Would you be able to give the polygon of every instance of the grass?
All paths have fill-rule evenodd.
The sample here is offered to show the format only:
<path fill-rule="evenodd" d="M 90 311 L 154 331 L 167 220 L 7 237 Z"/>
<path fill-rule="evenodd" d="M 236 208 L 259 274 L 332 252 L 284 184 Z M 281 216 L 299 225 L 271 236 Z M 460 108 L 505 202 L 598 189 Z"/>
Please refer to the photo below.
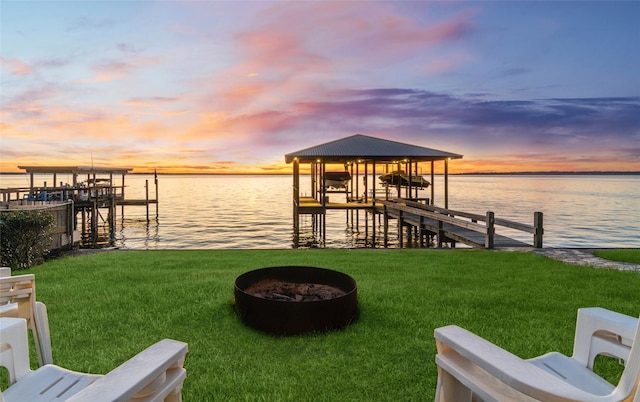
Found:
<path fill-rule="evenodd" d="M 610 260 L 621 262 L 625 262 L 629 263 L 640 264 L 640 249 L 616 249 L 614 250 L 598 250 L 594 251 L 594 254 L 599 257 Z"/>
<path fill-rule="evenodd" d="M 436 380 L 434 328 L 451 324 L 458 324 L 525 359 L 554 350 L 571 355 L 577 308 L 597 305 L 637 317 L 639 313 L 640 274 L 573 266 L 528 253 L 456 250 L 225 250 L 221 251 L 139 251 L 111 252 L 52 260 L 29 271 L 37 277 L 37 297 L 48 306 L 54 361 L 60 366 L 84 372 L 105 373 L 154 342 L 168 337 L 189 343 L 184 401 L 336 401 L 362 401 L 433 400 Z M 256 268 L 281 265 L 309 265 L 335 269 L 351 275 L 358 282 L 360 319 L 342 331 L 293 337 L 273 337 L 243 326 L 233 311 L 233 282 L 239 274 Z M 620 370 L 617 366 L 602 364 L 601 373 L 615 382 Z"/>

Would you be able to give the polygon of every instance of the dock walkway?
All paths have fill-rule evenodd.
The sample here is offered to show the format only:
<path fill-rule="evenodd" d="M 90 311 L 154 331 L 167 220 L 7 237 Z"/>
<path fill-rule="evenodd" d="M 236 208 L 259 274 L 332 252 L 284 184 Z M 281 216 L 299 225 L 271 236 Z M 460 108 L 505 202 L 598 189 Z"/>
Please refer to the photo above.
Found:
<path fill-rule="evenodd" d="M 442 208 L 406 199 L 394 199 L 390 200 L 372 199 L 367 202 L 351 202 L 345 203 L 327 202 L 323 203 L 311 197 L 300 197 L 300 202 L 297 209 L 299 214 L 323 215 L 330 210 L 363 210 L 369 213 L 384 217 L 384 225 L 383 234 L 385 247 L 387 246 L 389 234 L 389 219 L 398 219 L 398 244 L 401 249 L 405 241 L 405 229 L 407 238 L 414 236 L 418 239 L 419 247 L 426 247 L 431 243 L 430 239 L 436 238 L 437 247 L 443 247 L 446 243 L 453 247 L 459 242 L 475 248 L 497 249 L 504 248 L 542 248 L 542 213 L 536 212 L 534 216 L 534 224 L 530 225 L 503 219 L 495 218 L 494 212 L 487 212 L 485 216 Z M 507 228 L 532 234 L 532 244 L 505 235 L 496 233 L 496 227 Z M 372 244 L 375 244 L 375 231 L 371 231 L 374 237 Z"/>
<path fill-rule="evenodd" d="M 399 226 L 409 226 L 417 231 L 421 246 L 426 235 L 436 237 L 438 247 L 442 247 L 444 243 L 450 243 L 454 248 L 457 241 L 475 248 L 484 248 L 491 249 L 496 248 L 529 247 L 542 248 L 542 213 L 534 213 L 534 225 L 528 225 L 503 219 L 496 219 L 493 212 L 480 215 L 446 209 L 402 199 L 395 200 L 381 200 L 376 203 L 378 211 L 385 216 L 385 227 L 387 226 L 386 221 L 390 218 L 399 219 Z M 496 233 L 496 226 L 502 226 L 533 234 L 533 240 L 531 244 L 503 235 Z M 402 237 L 402 231 L 398 234 Z M 403 244 L 401 238 L 399 244 Z"/>

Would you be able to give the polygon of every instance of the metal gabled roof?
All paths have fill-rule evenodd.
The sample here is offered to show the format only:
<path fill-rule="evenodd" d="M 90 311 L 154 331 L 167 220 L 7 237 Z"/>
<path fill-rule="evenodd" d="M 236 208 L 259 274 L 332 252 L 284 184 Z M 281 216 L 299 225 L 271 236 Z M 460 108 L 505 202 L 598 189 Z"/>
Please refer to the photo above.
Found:
<path fill-rule="evenodd" d="M 341 163 L 356 160 L 370 160 L 380 162 L 393 162 L 406 159 L 414 161 L 428 161 L 450 159 L 462 159 L 462 155 L 414 145 L 372 137 L 360 134 L 318 145 L 284 155 L 286 163 L 290 163 L 297 158 L 299 162 L 308 163 L 320 160 L 331 163 Z"/>

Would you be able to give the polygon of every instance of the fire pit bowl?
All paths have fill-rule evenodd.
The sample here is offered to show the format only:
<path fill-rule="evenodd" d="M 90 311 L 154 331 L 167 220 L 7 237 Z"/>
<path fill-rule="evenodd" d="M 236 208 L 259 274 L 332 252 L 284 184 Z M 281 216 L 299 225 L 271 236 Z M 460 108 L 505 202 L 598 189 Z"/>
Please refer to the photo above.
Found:
<path fill-rule="evenodd" d="M 236 278 L 234 291 L 236 311 L 244 323 L 258 330 L 279 335 L 295 335 L 313 332 L 322 332 L 342 328 L 354 320 L 357 313 L 357 289 L 355 280 L 344 273 L 322 268 L 299 266 L 284 266 L 258 269 L 244 273 Z"/>

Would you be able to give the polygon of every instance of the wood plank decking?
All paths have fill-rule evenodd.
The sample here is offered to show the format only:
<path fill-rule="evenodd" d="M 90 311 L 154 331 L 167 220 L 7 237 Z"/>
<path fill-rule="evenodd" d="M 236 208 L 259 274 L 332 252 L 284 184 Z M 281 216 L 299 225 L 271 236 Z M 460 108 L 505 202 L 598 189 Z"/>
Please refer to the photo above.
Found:
<path fill-rule="evenodd" d="M 382 199 L 377 206 L 378 211 L 385 215 L 385 235 L 387 234 L 386 221 L 389 217 L 399 219 L 399 226 L 409 226 L 415 228 L 418 232 L 421 244 L 424 234 L 435 236 L 439 247 L 444 243 L 451 243 L 453 247 L 457 241 L 475 248 L 484 248 L 491 249 L 496 248 L 529 247 L 542 248 L 542 213 L 538 212 L 534 213 L 534 225 L 529 225 L 502 219 L 496 219 L 493 212 L 488 212 L 484 215 L 480 215 L 451 210 L 400 199 L 391 201 Z M 532 235 L 532 245 L 507 236 L 496 233 L 496 226 L 518 230 Z M 402 237 L 402 230 L 398 233 Z M 398 243 L 402 245 L 402 238 Z"/>
<path fill-rule="evenodd" d="M 428 237 L 436 238 L 437 246 L 441 248 L 445 242 L 454 247 L 457 242 L 476 248 L 509 248 L 542 247 L 542 213 L 534 213 L 534 225 L 524 224 L 494 217 L 493 212 L 489 212 L 485 215 L 480 215 L 440 208 L 404 199 L 388 200 L 372 200 L 368 202 L 354 202 L 344 203 L 328 202 L 324 204 L 311 197 L 301 197 L 297 209 L 299 215 L 308 214 L 324 216 L 329 210 L 343 210 L 347 211 L 362 210 L 368 213 L 384 217 L 384 231 L 379 235 L 384 236 L 384 243 L 386 247 L 389 231 L 388 219 L 398 219 L 398 246 L 402 247 L 404 240 L 404 229 L 416 235 L 422 248 L 430 243 L 424 240 Z M 505 235 L 496 233 L 496 225 L 532 234 L 532 240 L 531 244 Z M 372 244 L 376 244 L 374 238 Z"/>

